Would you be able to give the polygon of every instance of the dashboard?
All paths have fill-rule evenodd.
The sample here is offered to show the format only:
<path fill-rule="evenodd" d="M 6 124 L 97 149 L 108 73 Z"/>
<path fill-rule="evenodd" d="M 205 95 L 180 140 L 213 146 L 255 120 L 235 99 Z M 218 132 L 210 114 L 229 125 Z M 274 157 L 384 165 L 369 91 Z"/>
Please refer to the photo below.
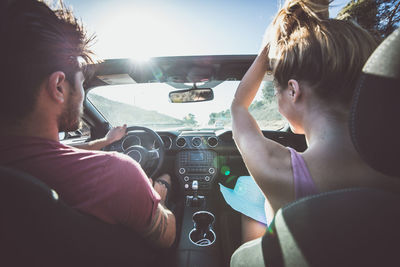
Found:
<path fill-rule="evenodd" d="M 164 168 L 169 167 L 176 177 L 185 195 L 190 195 L 195 190 L 205 195 L 211 189 L 216 180 L 222 179 L 228 174 L 232 174 L 238 176 L 248 174 L 240 154 L 234 142 L 231 131 L 211 131 L 157 131 L 163 142 L 165 154 L 169 159 L 168 163 L 164 163 Z M 158 144 L 155 140 L 154 137 L 143 131 L 131 131 L 123 139 L 112 144 L 106 149 L 109 151 L 115 151 L 123 153 L 127 152 L 133 146 L 141 146 L 149 150 L 157 149 Z M 290 146 L 294 148 L 298 151 L 304 151 L 306 147 L 304 136 L 286 132 L 274 131 L 263 131 L 264 136 L 280 143 L 285 146 Z"/>
<path fill-rule="evenodd" d="M 175 162 L 174 170 L 179 182 L 184 190 L 185 194 L 190 194 L 195 190 L 202 193 L 211 189 L 212 185 L 216 179 L 218 167 L 219 167 L 217 157 L 218 153 L 214 150 L 218 148 L 219 143 L 219 139 L 214 131 L 208 131 L 200 132 L 196 131 L 180 132 L 168 131 L 170 132 L 157 132 L 163 141 L 164 149 L 167 155 L 173 156 Z M 149 150 L 158 148 L 158 144 L 152 136 L 143 131 L 134 131 L 129 133 L 123 139 L 110 145 L 108 150 L 112 151 L 116 151 L 124 153 L 134 146 L 142 146 Z M 193 186 L 194 181 L 197 186 Z"/>
<path fill-rule="evenodd" d="M 164 132 L 157 132 L 163 141 L 165 150 L 168 151 L 175 151 L 191 149 L 212 149 L 216 148 L 219 144 L 219 139 L 215 132 L 212 131 L 208 132 L 178 132 L 172 131 Z M 128 135 L 121 140 L 110 145 L 109 150 L 115 151 L 122 152 L 126 151 L 129 147 L 136 145 L 142 146 L 148 149 L 158 149 L 157 144 L 153 138 L 145 132 L 141 131 L 137 131 L 133 132 L 129 132 Z"/>

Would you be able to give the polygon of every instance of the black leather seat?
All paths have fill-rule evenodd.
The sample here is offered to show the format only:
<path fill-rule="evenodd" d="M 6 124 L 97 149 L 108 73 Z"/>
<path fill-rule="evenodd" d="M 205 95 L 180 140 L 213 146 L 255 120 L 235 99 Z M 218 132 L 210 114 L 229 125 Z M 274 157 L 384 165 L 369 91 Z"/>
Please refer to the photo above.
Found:
<path fill-rule="evenodd" d="M 400 262 L 399 256 L 400 224 L 400 196 L 377 190 L 358 188 L 330 192 L 305 198 L 291 204 L 283 208 L 276 214 L 274 222 L 270 227 L 270 231 L 263 237 L 262 243 L 265 266 L 272 266 L 399 266 Z"/>
<path fill-rule="evenodd" d="M 262 239 L 264 261 L 266 266 L 400 266 L 400 195 L 382 191 L 362 188 L 357 188 L 326 193 L 301 199 L 279 210 L 275 217 L 274 222 Z M 400 177 L 400 125 L 399 121 L 400 107 L 400 29 L 398 29 L 377 48 L 364 67 L 362 76 L 354 96 L 350 122 L 350 129 L 354 145 L 362 157 L 370 166 L 383 173 L 393 176 Z"/>
<path fill-rule="evenodd" d="M 0 266 L 149 266 L 153 264 L 159 252 L 145 244 L 143 239 L 132 231 L 121 226 L 106 224 L 89 215 L 85 215 L 65 205 L 55 192 L 43 183 L 30 175 L 16 170 L 0 167 Z"/>

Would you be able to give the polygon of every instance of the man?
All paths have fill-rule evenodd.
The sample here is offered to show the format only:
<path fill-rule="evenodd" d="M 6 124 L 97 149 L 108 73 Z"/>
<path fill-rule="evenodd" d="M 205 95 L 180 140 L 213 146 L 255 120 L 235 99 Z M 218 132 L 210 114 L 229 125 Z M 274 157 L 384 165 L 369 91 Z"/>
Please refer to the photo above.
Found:
<path fill-rule="evenodd" d="M 78 129 L 83 108 L 84 93 L 83 89 L 84 69 L 82 62 L 91 63 L 91 53 L 87 46 L 94 38 L 87 38 L 84 30 L 69 10 L 60 3 L 60 9 L 53 11 L 45 4 L 36 0 L 15 0 L 8 6 L 4 16 L 0 16 L 1 20 L 1 34 L 0 51 L 2 55 L 0 81 L 2 93 L 0 100 L 0 122 L 3 126 L 0 135 L 0 165 L 24 171 L 40 179 L 58 192 L 62 199 L 71 206 L 81 211 L 95 216 L 108 223 L 125 225 L 140 233 L 154 245 L 162 247 L 170 247 L 175 239 L 176 230 L 175 217 L 164 205 L 167 189 L 164 184 L 170 182 L 170 176 L 164 175 L 153 186 L 139 164 L 127 156 L 117 153 L 84 150 L 60 144 L 57 134 L 62 131 L 73 131 Z"/>

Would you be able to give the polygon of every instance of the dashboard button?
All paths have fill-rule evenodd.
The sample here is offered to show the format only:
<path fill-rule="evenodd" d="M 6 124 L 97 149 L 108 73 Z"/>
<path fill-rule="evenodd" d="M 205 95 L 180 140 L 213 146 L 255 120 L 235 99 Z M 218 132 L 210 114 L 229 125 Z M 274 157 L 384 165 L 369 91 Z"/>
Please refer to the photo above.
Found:
<path fill-rule="evenodd" d="M 179 171 L 180 174 L 184 174 L 186 172 L 185 168 L 180 168 Z"/>
<path fill-rule="evenodd" d="M 189 177 L 187 176 L 185 176 L 184 179 L 185 182 L 188 182 L 189 181 Z"/>
<path fill-rule="evenodd" d="M 209 176 L 205 176 L 205 181 L 209 182 L 210 181 L 210 177 Z"/>
<path fill-rule="evenodd" d="M 215 173 L 215 169 L 213 168 L 209 168 L 209 170 L 208 170 L 210 174 L 214 174 Z"/>

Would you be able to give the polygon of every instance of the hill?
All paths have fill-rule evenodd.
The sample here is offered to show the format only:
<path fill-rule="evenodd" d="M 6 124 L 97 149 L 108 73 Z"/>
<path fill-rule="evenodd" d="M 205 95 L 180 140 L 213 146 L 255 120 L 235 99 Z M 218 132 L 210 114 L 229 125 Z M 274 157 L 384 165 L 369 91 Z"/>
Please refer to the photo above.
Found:
<path fill-rule="evenodd" d="M 178 127 L 183 125 L 183 121 L 179 120 L 167 115 L 159 113 L 160 112 L 150 110 L 146 110 L 138 107 L 123 103 L 107 99 L 107 98 L 91 93 L 88 97 L 89 99 L 94 105 L 112 125 L 121 125 L 125 123 L 129 126 L 137 125 L 138 126 L 145 126 L 151 128 L 155 126 L 155 122 L 157 125 L 157 129 L 164 128 L 159 125 L 165 125 L 165 128 Z"/>

